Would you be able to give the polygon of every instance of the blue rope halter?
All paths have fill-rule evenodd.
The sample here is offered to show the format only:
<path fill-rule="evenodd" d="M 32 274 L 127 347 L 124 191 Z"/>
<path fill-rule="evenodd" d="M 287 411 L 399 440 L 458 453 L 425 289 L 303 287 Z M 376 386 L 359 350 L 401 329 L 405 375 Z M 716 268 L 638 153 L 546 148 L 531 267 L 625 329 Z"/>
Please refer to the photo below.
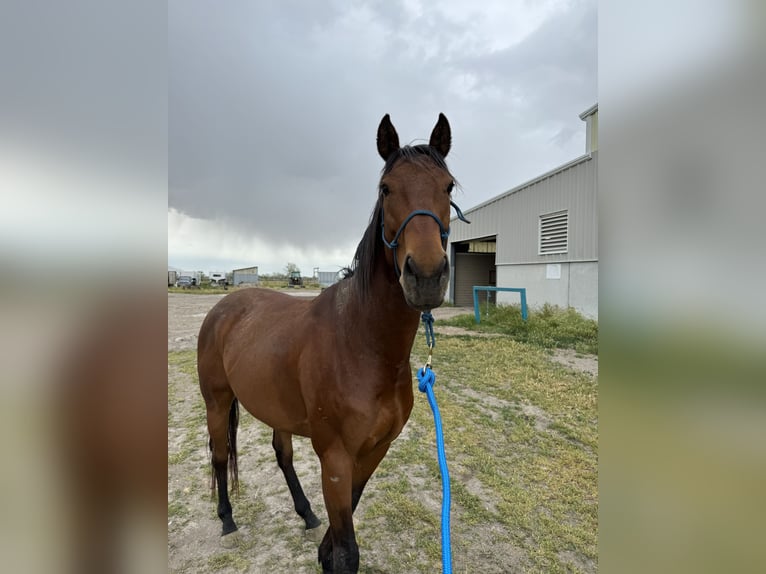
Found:
<path fill-rule="evenodd" d="M 438 216 L 428 210 L 416 210 L 410 213 L 404 220 L 395 234 L 391 242 L 387 241 L 385 236 L 384 217 L 383 209 L 381 206 L 381 234 L 383 242 L 393 253 L 394 265 L 397 277 L 401 277 L 401 271 L 398 264 L 396 250 L 399 245 L 398 241 L 406 226 L 413 218 L 419 215 L 423 215 L 431 217 L 436 221 L 439 226 L 443 249 L 446 248 L 447 242 L 450 232 L 449 226 L 446 228 Z M 451 200 L 450 205 L 455 208 L 458 218 L 466 223 L 471 223 L 465 217 L 459 207 Z"/>

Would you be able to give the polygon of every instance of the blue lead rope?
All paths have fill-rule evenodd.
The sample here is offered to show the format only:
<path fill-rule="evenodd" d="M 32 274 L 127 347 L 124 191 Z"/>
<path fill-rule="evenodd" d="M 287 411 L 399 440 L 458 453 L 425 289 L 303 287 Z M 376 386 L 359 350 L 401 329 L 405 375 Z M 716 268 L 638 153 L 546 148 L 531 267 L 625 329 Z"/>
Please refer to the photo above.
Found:
<path fill-rule="evenodd" d="M 432 349 L 435 345 L 435 341 L 433 327 L 434 320 L 433 315 L 429 312 L 423 312 L 421 318 L 424 325 L 425 331 L 426 342 L 429 349 Z"/>
<path fill-rule="evenodd" d="M 441 419 L 433 388 L 436 377 L 430 365 L 431 358 L 430 353 L 434 343 L 433 326 L 434 319 L 430 312 L 425 312 L 422 317 L 426 332 L 426 338 L 429 345 L 429 359 L 425 366 L 417 372 L 418 386 L 419 390 L 426 393 L 430 407 L 433 413 L 436 435 L 438 461 L 442 480 L 442 505 L 441 530 L 443 574 L 452 574 L 452 566 L 450 532 L 450 507 L 451 499 L 449 475 L 445 451 Z"/>

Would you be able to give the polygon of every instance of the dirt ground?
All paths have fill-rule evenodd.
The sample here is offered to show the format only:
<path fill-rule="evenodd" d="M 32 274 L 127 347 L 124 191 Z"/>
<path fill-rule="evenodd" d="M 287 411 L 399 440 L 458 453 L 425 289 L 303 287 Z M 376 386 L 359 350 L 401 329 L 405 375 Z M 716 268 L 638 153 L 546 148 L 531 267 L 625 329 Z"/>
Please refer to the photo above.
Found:
<path fill-rule="evenodd" d="M 309 442 L 299 437 L 294 438 L 294 466 L 312 506 L 323 526 L 305 533 L 302 522 L 292 510 L 292 501 L 271 449 L 271 430 L 242 411 L 239 438 L 241 493 L 232 503 L 241 530 L 223 544 L 233 551 L 221 552 L 220 522 L 215 514 L 215 504 L 209 495 L 209 456 L 206 441 L 204 410 L 195 376 L 191 375 L 187 366 L 172 364 L 169 359 L 168 371 L 169 395 L 168 431 L 169 470 L 168 475 L 168 566 L 170 572 L 188 574 L 208 572 L 285 572 L 285 556 L 301 556 L 289 566 L 289 573 L 315 573 L 321 571 L 316 564 L 316 549 L 327 524 L 321 490 L 319 464 Z M 190 294 L 168 293 L 168 352 L 196 349 L 198 329 L 208 311 L 224 294 Z M 474 572 L 470 564 L 482 564 L 482 573 L 527 571 L 522 550 L 486 532 L 486 540 L 474 540 L 470 546 L 477 555 L 463 557 L 464 563 L 456 572 Z M 374 548 L 365 545 L 361 558 L 361 572 L 381 574 L 385 572 L 386 556 L 403 549 L 382 547 L 377 541 Z M 433 311 L 436 319 L 472 312 L 467 308 L 446 307 Z M 574 369 L 582 369 L 573 353 L 558 354 Z M 440 511 L 439 500 L 423 499 L 423 503 L 438 517 Z M 362 524 L 356 532 L 362 547 L 366 530 L 376 526 Z M 375 480 L 371 480 L 364 497 L 375 499 Z M 579 564 L 575 571 L 594 572 L 592 564 Z M 597 363 L 592 360 L 583 370 L 597 373 Z M 313 292 L 296 292 L 294 296 L 314 296 Z M 408 424 L 401 435 L 412 432 L 412 424 Z M 418 553 L 418 547 L 404 551 Z"/>
<path fill-rule="evenodd" d="M 190 295 L 178 293 L 168 293 L 168 351 L 174 351 L 190 349 L 196 349 L 198 332 L 202 322 L 207 313 L 225 294 Z"/>

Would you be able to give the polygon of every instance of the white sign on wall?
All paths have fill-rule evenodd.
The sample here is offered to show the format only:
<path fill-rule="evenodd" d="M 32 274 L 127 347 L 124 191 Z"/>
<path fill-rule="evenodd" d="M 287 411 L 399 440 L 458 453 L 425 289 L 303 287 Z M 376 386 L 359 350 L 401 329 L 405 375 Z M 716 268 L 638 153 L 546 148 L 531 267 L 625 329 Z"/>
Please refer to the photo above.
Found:
<path fill-rule="evenodd" d="M 557 280 L 561 278 L 561 264 L 547 264 L 546 269 L 546 279 L 555 279 Z"/>

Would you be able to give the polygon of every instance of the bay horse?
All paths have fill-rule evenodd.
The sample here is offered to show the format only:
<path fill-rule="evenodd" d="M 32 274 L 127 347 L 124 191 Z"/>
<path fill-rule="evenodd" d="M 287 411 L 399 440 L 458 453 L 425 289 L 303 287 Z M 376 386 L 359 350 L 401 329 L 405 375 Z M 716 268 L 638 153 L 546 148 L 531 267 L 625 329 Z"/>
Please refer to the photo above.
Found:
<path fill-rule="evenodd" d="M 317 553 L 324 572 L 357 573 L 360 559 L 352 518 L 364 487 L 409 418 L 413 404 L 413 379 L 409 357 L 419 323 L 419 312 L 431 310 L 443 303 L 450 267 L 445 251 L 454 179 L 444 162 L 451 145 L 451 131 L 447 118 L 441 113 L 427 144 L 400 147 L 397 133 L 387 113 L 377 128 L 377 151 L 384 161 L 375 207 L 346 277 L 309 301 L 266 289 L 244 289 L 228 295 L 215 305 L 201 325 L 198 343 L 198 369 L 201 392 L 206 404 L 214 490 L 218 491 L 217 513 L 222 522 L 222 537 L 237 530 L 228 493 L 228 473 L 235 491 L 238 481 L 236 439 L 239 403 L 273 430 L 273 447 L 298 513 L 308 530 L 321 525 L 304 493 L 293 466 L 292 435 L 308 437 L 320 461 L 322 488 L 329 524 Z"/>

